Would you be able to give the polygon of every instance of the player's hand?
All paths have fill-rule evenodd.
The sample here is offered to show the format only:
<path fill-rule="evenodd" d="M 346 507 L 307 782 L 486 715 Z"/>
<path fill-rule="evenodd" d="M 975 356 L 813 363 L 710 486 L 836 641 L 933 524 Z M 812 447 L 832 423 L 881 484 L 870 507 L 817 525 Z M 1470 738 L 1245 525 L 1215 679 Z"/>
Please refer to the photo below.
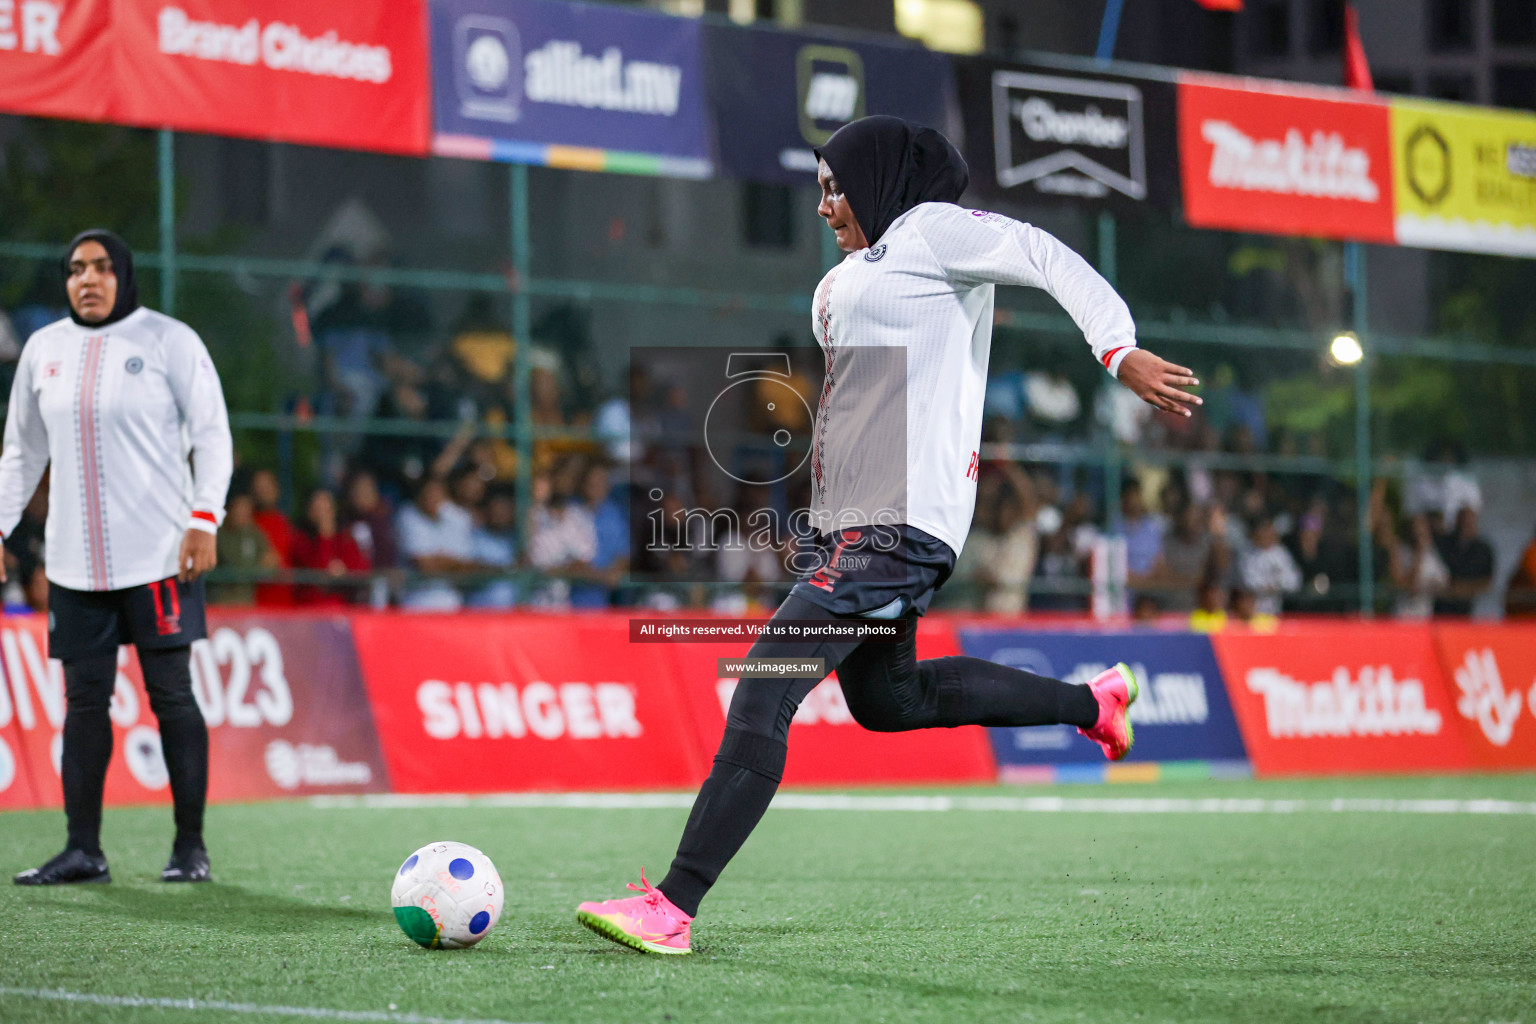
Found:
<path fill-rule="evenodd" d="M 187 529 L 181 545 L 177 563 L 178 567 L 178 579 L 183 582 L 190 582 L 215 567 L 217 560 L 215 535 L 199 529 Z"/>
<path fill-rule="evenodd" d="M 1147 403 L 1161 410 L 1188 417 L 1192 415 L 1191 407 L 1203 404 L 1202 399 L 1178 389 L 1200 384 L 1192 370 L 1171 363 L 1144 349 L 1137 348 L 1127 354 L 1121 362 L 1118 373 L 1119 381 Z"/>

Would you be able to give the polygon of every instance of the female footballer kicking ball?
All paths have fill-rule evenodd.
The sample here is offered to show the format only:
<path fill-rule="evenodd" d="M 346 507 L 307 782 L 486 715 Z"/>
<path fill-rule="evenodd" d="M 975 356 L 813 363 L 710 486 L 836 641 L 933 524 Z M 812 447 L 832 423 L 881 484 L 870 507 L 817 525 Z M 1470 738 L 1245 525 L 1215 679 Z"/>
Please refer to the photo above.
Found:
<path fill-rule="evenodd" d="M 813 303 L 813 329 L 827 364 L 812 443 L 813 501 L 820 528 L 820 568 L 796 584 L 774 621 L 896 620 L 902 626 L 898 642 L 759 639 L 748 658 L 817 658 L 837 674 L 854 720 L 877 732 L 960 726 L 1075 725 L 1116 761 L 1128 754 L 1133 738 L 1126 711 L 1138 694 L 1137 680 L 1123 663 L 1078 686 L 970 657 L 915 659 L 915 621 L 950 573 L 971 525 L 996 284 L 1043 288 L 1069 312 L 1106 370 L 1151 406 L 1187 416 L 1199 399 L 1179 389 L 1199 383 L 1190 372 L 1137 347 L 1130 311 L 1110 285 L 1081 258 L 1046 232 L 999 215 L 956 205 L 969 180 L 964 159 L 938 131 L 878 115 L 845 125 L 817 152 L 822 197 L 818 210 L 848 256 L 819 283 Z M 721 744 L 692 810 L 670 870 L 659 885 L 629 885 L 640 895 L 579 905 L 578 921 L 610 940 L 647 952 L 690 953 L 690 927 L 701 901 L 768 808 L 785 770 L 789 724 L 800 702 L 823 679 L 824 673 L 794 678 L 743 679 L 733 695 Z M 881 453 L 906 444 L 893 475 Z M 903 424 L 904 436 L 892 437 L 891 423 Z"/>

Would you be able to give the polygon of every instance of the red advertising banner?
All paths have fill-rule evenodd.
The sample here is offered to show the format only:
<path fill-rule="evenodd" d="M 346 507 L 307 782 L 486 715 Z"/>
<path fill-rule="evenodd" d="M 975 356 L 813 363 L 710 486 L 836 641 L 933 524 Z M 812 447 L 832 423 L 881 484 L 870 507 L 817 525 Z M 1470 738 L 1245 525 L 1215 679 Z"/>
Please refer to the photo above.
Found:
<path fill-rule="evenodd" d="M 113 32 L 120 57 L 117 67 L 120 117 L 126 122 L 338 147 L 424 155 L 430 122 L 424 0 L 373 0 L 365 3 L 321 4 L 301 0 L 115 0 Z"/>
<path fill-rule="evenodd" d="M 0 668 L 4 674 L 0 687 L 0 809 L 25 809 L 60 802 L 58 775 L 50 760 L 51 743 L 62 725 L 64 709 L 62 675 L 51 670 L 46 659 L 46 634 L 40 617 L 0 618 Z"/>
<path fill-rule="evenodd" d="M 1536 625 L 1501 625 L 1459 624 L 1433 626 L 1434 640 L 1442 660 L 1447 686 L 1455 706 L 1455 718 L 1476 767 L 1485 768 L 1536 768 Z"/>
<path fill-rule="evenodd" d="M 211 731 L 210 800 L 227 801 L 334 793 L 384 792 L 390 788 L 346 616 L 213 615 L 209 640 L 193 647 L 193 686 Z"/>
<path fill-rule="evenodd" d="M 374 0 L 366 3 L 322 4 L 287 0 L 0 0 L 0 108 L 19 113 L 88 119 L 346 148 L 421 155 L 427 153 L 430 113 L 424 0 Z"/>
<path fill-rule="evenodd" d="M 393 787 L 398 792 L 493 792 L 523 790 L 691 788 L 702 782 L 706 760 L 678 693 L 670 647 L 662 644 L 629 644 L 627 619 L 618 615 L 430 615 L 382 614 L 353 617 L 354 636 Z"/>
<path fill-rule="evenodd" d="M 211 800 L 230 801 L 329 793 L 694 788 L 708 771 L 738 679 L 718 675 L 718 659 L 745 655 L 748 642 L 633 643 L 627 615 L 214 614 L 211 637 L 193 648 L 193 688 L 211 730 Z M 1297 623 L 1272 634 L 1226 631 L 1210 638 L 1251 763 L 1260 775 L 1536 768 L 1536 625 Z M 812 691 L 792 723 L 786 784 L 822 786 L 991 782 L 997 772 L 984 730 L 967 728 L 895 734 L 870 733 L 855 723 L 834 676 Z M 60 805 L 59 760 L 65 703 L 61 665 L 48 659 L 42 616 L 0 618 L 0 810 Z M 105 789 L 109 804 L 165 802 L 170 796 L 157 728 L 132 651 L 124 648 L 110 712 L 117 742 Z M 960 653 L 954 621 L 933 616 L 920 622 L 918 654 L 927 659 Z"/>
<path fill-rule="evenodd" d="M 822 786 L 872 784 L 915 784 L 995 782 L 997 772 L 986 731 L 979 727 L 923 730 L 905 733 L 875 733 L 854 722 L 834 673 L 810 693 L 791 722 L 785 784 Z M 668 645 L 678 664 L 679 688 L 705 752 L 702 768 L 707 772 L 724 728 L 726 711 L 738 680 L 719 676 L 717 658 L 745 656 L 748 644 L 689 643 Z M 953 625 L 946 621 L 926 618 L 919 621 L 918 654 L 923 659 L 961 654 Z"/>
<path fill-rule="evenodd" d="M 99 121 L 112 119 L 114 84 L 110 29 L 112 0 L 3 0 L 0 4 L 0 111 Z"/>
<path fill-rule="evenodd" d="M 1396 772 L 1467 769 L 1473 765 L 1458 724 L 1456 704 L 1448 695 L 1429 630 L 1421 625 L 1344 623 L 1287 626 L 1275 634 L 1218 632 L 1211 639 L 1253 767 L 1258 775 L 1326 774 L 1344 772 Z"/>
<path fill-rule="evenodd" d="M 1178 127 L 1181 173 L 1186 219 L 1195 227 L 1351 239 L 1392 244 L 1395 239 L 1389 112 L 1386 103 L 1333 91 L 1197 74 L 1179 76 Z"/>
<path fill-rule="evenodd" d="M 210 801 L 229 801 L 327 793 L 379 792 L 389 788 L 345 618 L 215 615 L 209 640 L 193 645 L 193 690 L 210 730 Z M 62 665 L 46 658 L 46 629 L 42 616 L 9 617 L 0 622 L 0 664 L 5 669 L 0 702 L 0 807 L 57 807 L 63 802 L 58 776 L 64 701 Z M 108 804 L 151 803 L 169 800 L 169 785 L 156 722 L 145 693 L 138 663 L 130 647 L 119 649 L 119 673 L 110 711 L 116 741 L 104 792 Z"/>

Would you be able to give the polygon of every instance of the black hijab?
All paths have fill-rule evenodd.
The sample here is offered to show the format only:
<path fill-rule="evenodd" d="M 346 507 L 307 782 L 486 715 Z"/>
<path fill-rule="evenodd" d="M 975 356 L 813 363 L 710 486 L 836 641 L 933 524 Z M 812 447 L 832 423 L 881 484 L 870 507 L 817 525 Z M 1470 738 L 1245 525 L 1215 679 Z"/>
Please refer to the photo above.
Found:
<path fill-rule="evenodd" d="M 139 308 L 139 304 L 131 252 L 125 242 L 117 235 L 104 229 L 89 229 L 80 233 L 68 245 L 61 264 L 66 281 L 69 276 L 69 263 L 76 249 L 86 241 L 96 241 L 106 250 L 117 280 L 117 289 L 115 302 L 110 312 L 103 320 L 93 323 L 82 320 L 70 302 L 66 299 L 71 319 L 82 326 L 94 328 L 103 327 L 121 320 Z"/>
<path fill-rule="evenodd" d="M 900 215 L 924 202 L 956 203 L 970 182 L 968 168 L 962 156 L 941 132 L 894 117 L 878 115 L 855 120 L 840 129 L 814 153 L 829 165 L 871 247 Z"/>

